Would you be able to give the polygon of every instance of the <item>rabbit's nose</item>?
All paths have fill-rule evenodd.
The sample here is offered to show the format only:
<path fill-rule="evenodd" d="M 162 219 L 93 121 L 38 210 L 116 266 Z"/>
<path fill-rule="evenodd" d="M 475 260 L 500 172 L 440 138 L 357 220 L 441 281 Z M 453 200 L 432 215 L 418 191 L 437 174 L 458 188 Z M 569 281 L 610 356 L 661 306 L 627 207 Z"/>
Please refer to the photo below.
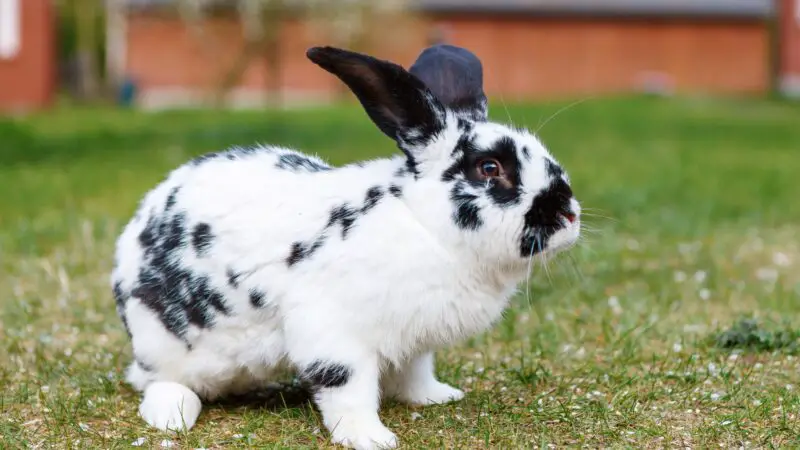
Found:
<path fill-rule="evenodd" d="M 566 211 L 561 211 L 563 212 L 558 213 L 565 218 L 565 219 L 571 223 L 572 223 L 576 220 L 576 216 L 574 213 Z"/>

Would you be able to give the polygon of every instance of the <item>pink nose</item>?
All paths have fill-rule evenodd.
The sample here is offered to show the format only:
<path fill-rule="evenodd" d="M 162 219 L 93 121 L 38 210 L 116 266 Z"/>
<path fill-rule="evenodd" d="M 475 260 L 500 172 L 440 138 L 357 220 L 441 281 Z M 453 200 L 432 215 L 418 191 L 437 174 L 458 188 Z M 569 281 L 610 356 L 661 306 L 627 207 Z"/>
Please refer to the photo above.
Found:
<path fill-rule="evenodd" d="M 575 223 L 574 222 L 576 219 L 576 215 L 571 213 L 563 213 L 564 217 L 571 223 Z"/>

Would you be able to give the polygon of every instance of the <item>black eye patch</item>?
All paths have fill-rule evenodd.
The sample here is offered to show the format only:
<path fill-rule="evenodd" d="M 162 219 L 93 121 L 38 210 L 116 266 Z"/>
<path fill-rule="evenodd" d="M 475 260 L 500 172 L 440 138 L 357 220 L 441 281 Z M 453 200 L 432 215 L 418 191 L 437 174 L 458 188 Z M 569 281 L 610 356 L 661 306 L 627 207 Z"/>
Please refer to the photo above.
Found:
<path fill-rule="evenodd" d="M 464 136 L 459 142 L 454 153 L 461 155 L 455 163 L 443 173 L 442 181 L 451 181 L 457 178 L 463 179 L 476 188 L 485 190 L 492 201 L 499 206 L 506 206 L 517 204 L 520 200 L 521 191 L 520 186 L 520 165 L 515 144 L 512 138 L 506 137 L 500 138 L 488 148 L 481 148 L 476 145 L 472 137 Z M 480 167 L 487 161 L 496 161 L 502 168 L 501 175 L 487 178 L 482 172 Z"/>

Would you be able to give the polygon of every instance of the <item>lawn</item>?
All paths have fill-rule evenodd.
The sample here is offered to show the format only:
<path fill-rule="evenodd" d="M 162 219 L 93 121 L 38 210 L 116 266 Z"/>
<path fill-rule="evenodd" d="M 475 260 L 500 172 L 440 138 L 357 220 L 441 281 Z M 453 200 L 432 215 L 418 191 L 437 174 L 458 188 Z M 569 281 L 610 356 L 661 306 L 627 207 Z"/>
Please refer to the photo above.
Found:
<path fill-rule="evenodd" d="M 439 377 L 468 391 L 466 399 L 456 404 L 423 408 L 386 404 L 380 415 L 407 448 L 691 447 L 800 447 L 800 104 L 766 100 L 614 98 L 529 105 L 492 104 L 494 118 L 539 130 L 544 142 L 569 171 L 575 193 L 591 214 L 584 217 L 589 229 L 579 247 L 535 270 L 503 320 L 493 330 L 437 355 Z M 22 119 L 0 119 L 0 441 L 4 448 L 131 448 L 132 442 L 151 449 L 170 444 L 182 448 L 315 448 L 329 445 L 318 415 L 307 403 L 265 398 L 206 407 L 193 431 L 175 436 L 153 432 L 137 417 L 138 397 L 121 379 L 132 353 L 115 312 L 108 281 L 114 239 L 142 196 L 173 167 L 197 154 L 235 144 L 274 143 L 303 148 L 336 164 L 396 151 L 354 104 L 330 109 L 234 112 L 186 111 L 151 114 L 105 109 L 62 109 Z"/>

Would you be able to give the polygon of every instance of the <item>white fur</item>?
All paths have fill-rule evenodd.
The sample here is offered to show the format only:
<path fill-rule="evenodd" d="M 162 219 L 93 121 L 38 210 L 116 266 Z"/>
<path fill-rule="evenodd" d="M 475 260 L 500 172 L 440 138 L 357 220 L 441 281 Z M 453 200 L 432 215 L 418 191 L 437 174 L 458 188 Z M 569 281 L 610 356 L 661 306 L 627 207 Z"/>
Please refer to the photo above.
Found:
<path fill-rule="evenodd" d="M 478 231 L 463 231 L 454 226 L 448 188 L 435 176 L 452 164 L 452 149 L 460 133 L 450 115 L 447 129 L 417 155 L 419 179 L 392 177 L 405 163 L 405 157 L 381 159 L 315 173 L 275 169 L 279 156 L 293 151 L 273 146 L 235 159 L 220 158 L 178 168 L 144 198 L 137 217 L 126 226 L 117 243 L 117 262 L 111 278 L 127 291 L 135 284 L 145 257 L 137 240 L 150 215 L 161 211 L 172 187 L 181 186 L 177 209 L 186 212 L 188 223 L 209 222 L 216 238 L 208 256 L 200 259 L 189 244 L 180 250 L 182 264 L 210 278 L 213 287 L 223 293 L 231 315 L 217 314 L 213 328 L 189 327 L 184 341 L 165 329 L 154 312 L 133 296 L 120 308 L 130 330 L 135 361 L 128 370 L 127 380 L 145 395 L 139 412 L 147 423 L 158 428 L 192 428 L 200 412 L 200 398 L 211 399 L 265 385 L 283 368 L 302 368 L 321 358 L 353 369 L 349 381 L 341 387 L 320 389 L 314 397 L 334 442 L 360 449 L 397 446 L 397 437 L 380 422 L 378 412 L 381 396 L 413 404 L 427 405 L 463 399 L 464 393 L 435 379 L 433 351 L 488 329 L 501 315 L 518 283 L 527 277 L 528 260 L 518 254 L 522 216 L 536 194 L 548 184 L 542 158 L 552 158 L 533 136 L 491 123 L 477 123 L 474 132 L 485 144 L 507 135 L 531 152 L 531 162 L 523 164 L 521 175 L 525 190 L 520 205 L 503 210 L 482 200 L 484 226 Z M 374 209 L 359 217 L 346 239 L 339 238 L 339 227 L 332 228 L 325 243 L 313 256 L 291 268 L 285 262 L 293 242 L 313 240 L 327 223 L 331 210 L 341 204 L 362 205 L 366 191 L 373 186 L 386 187 L 390 181 L 404 189 L 400 199 L 386 193 Z M 547 253 L 569 247 L 579 236 L 579 220 L 552 236 Z M 257 310 L 249 303 L 248 292 L 252 287 L 265 292 L 266 306 Z M 238 288 L 228 286 L 226 272 L 231 267 L 244 272 Z M 577 215 L 579 203 L 572 201 Z"/>

